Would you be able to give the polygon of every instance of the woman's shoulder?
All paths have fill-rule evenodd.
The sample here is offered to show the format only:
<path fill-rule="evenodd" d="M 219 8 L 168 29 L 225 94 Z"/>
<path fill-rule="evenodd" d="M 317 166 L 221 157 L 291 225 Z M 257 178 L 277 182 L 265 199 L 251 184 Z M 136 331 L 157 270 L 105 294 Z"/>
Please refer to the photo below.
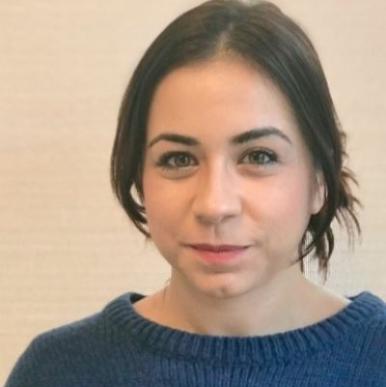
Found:
<path fill-rule="evenodd" d="M 365 290 L 352 297 L 347 297 L 352 302 L 343 311 L 342 315 L 346 318 L 354 321 L 361 326 L 370 329 L 377 329 L 382 330 L 386 329 L 386 302 L 378 295 L 370 291 Z"/>
<path fill-rule="evenodd" d="M 102 312 L 100 311 L 93 314 L 50 329 L 40 333 L 31 341 L 31 345 L 40 350 L 55 348 L 59 346 L 63 346 L 67 348 L 73 343 L 79 345 L 83 342 L 96 339 L 102 335 L 103 335 L 104 327 Z"/>
<path fill-rule="evenodd" d="M 379 296 L 369 291 L 363 291 L 356 296 L 351 298 L 352 302 L 347 309 L 343 316 L 347 321 L 351 320 L 355 322 L 350 339 L 350 343 L 357 348 L 361 348 L 361 353 L 366 356 L 368 361 L 375 360 L 380 356 L 386 361 L 386 304 L 384 300 Z M 382 365 L 386 371 L 386 362 Z"/>
<path fill-rule="evenodd" d="M 119 306 L 126 307 L 131 304 L 132 297 L 138 293 L 128 292 L 116 297 L 103 305 L 99 311 L 81 318 L 47 330 L 39 334 L 32 340 L 31 345 L 37 348 L 41 351 L 50 350 L 53 348 L 64 348 L 68 351 L 72 346 L 78 350 L 83 345 L 90 346 L 91 343 L 95 348 L 97 344 L 102 346 L 106 339 L 111 339 L 116 329 L 110 317 Z"/>
<path fill-rule="evenodd" d="M 356 296 L 351 298 L 358 303 L 358 311 L 363 312 L 368 312 L 368 318 L 366 322 L 369 327 L 386 327 L 386 303 L 383 298 L 369 291 L 363 291 Z"/>
<path fill-rule="evenodd" d="M 6 387 L 21 386 L 32 387 L 40 384 L 45 386 L 53 378 L 55 385 L 61 386 L 59 380 L 64 368 L 79 374 L 83 373 L 85 369 L 96 370 L 101 366 L 100 361 L 111 353 L 114 342 L 119 342 L 119 338 L 109 320 L 107 310 L 121 299 L 127 299 L 129 293 L 120 296 L 110 302 L 98 312 L 51 329 L 44 331 L 33 338 L 20 356 L 13 369 Z M 72 376 L 68 374 L 62 377 L 68 379 Z"/>
<path fill-rule="evenodd" d="M 90 340 L 94 338 L 99 339 L 109 333 L 109 330 L 112 329 L 110 315 L 122 308 L 129 312 L 132 301 L 138 299 L 144 296 L 134 292 L 126 292 L 116 297 L 104 304 L 100 310 L 94 313 L 73 321 L 61 325 L 42 332 L 34 338 L 33 342 L 43 346 L 45 342 L 54 341 L 58 344 L 61 342 L 65 343 L 71 341 L 79 342 L 79 340 Z"/>

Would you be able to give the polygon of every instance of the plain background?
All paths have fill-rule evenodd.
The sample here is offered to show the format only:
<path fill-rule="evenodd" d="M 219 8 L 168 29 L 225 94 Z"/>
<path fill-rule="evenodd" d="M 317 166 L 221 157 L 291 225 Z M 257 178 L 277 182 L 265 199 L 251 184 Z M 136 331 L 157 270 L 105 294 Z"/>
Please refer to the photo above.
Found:
<path fill-rule="evenodd" d="M 145 49 L 166 24 L 177 15 L 200 1 L 186 0 L 148 0 L 142 3 L 130 0 L 79 0 L 75 1 L 39 0 L 2 0 L 0 4 L 0 291 L 0 385 L 31 339 L 39 333 L 99 311 L 111 299 L 129 290 L 150 293 L 163 286 L 169 275 L 169 269 L 151 244 L 146 246 L 143 238 L 129 222 L 112 195 L 109 183 L 109 161 L 120 100 L 133 68 Z M 386 237 L 386 210 L 383 201 L 385 196 L 386 94 L 386 2 L 382 0 L 276 0 L 277 4 L 305 28 L 319 52 L 343 126 L 348 134 L 349 166 L 356 172 L 361 187 L 356 191 L 365 206 L 360 216 L 363 230 L 363 242 L 351 252 L 343 236 L 339 236 L 326 287 L 349 296 L 367 289 L 386 299 Z M 318 282 L 311 264 L 308 276 Z"/>

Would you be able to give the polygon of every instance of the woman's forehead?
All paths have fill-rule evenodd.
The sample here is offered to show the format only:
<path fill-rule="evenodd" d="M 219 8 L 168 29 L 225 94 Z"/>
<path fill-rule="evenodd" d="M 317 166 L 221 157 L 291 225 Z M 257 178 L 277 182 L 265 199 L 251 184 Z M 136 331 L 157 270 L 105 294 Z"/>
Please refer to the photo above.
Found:
<path fill-rule="evenodd" d="M 289 138 L 298 135 L 290 132 L 297 131 L 296 121 L 286 98 L 279 89 L 267 76 L 243 61 L 224 58 L 181 67 L 171 72 L 158 85 L 151 104 L 148 123 L 148 134 L 153 137 L 163 132 L 179 132 L 184 135 L 198 135 L 216 132 L 230 138 L 247 131 L 262 128 L 275 128 Z"/>
<path fill-rule="evenodd" d="M 166 75 L 159 83 L 153 97 L 153 101 L 160 94 L 164 97 L 180 99 L 185 98 L 194 97 L 196 93 L 200 93 L 204 97 L 206 96 L 217 97 L 225 100 L 227 96 L 236 99 L 243 99 L 263 93 L 272 95 L 286 105 L 285 97 L 280 90 L 270 78 L 270 77 L 256 67 L 241 59 L 236 58 L 220 57 L 186 65 L 173 70 Z"/>

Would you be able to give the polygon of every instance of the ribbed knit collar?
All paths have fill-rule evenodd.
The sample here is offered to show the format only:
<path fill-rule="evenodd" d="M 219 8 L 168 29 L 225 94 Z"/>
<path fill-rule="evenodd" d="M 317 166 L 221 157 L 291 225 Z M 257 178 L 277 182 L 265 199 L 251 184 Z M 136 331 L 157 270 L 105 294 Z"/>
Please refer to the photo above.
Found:
<path fill-rule="evenodd" d="M 140 348 L 147 349 L 152 352 L 159 352 L 167 355 L 188 358 L 192 360 L 248 363 L 255 362 L 260 363 L 276 361 L 287 361 L 303 357 L 332 346 L 336 346 L 339 341 L 347 340 L 351 335 L 357 335 L 361 330 L 361 326 L 368 324 L 370 319 L 385 310 L 385 302 L 370 292 L 364 291 L 355 296 L 348 297 L 352 302 L 339 312 L 327 319 L 306 327 L 282 333 L 261 336 L 239 337 L 213 336 L 190 333 L 160 325 L 141 316 L 133 307 L 134 303 L 145 296 L 141 294 L 132 292 L 123 294 L 108 304 L 104 309 L 104 313 L 109 325 L 122 340 L 128 339 L 136 341 Z"/>

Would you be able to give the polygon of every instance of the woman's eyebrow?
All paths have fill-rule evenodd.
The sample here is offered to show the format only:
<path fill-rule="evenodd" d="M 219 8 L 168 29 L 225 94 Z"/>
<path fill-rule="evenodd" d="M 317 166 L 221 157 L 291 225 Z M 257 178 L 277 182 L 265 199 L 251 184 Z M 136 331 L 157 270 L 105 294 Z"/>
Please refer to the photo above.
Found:
<path fill-rule="evenodd" d="M 292 143 L 288 136 L 278 129 L 274 127 L 263 127 L 259 128 L 255 128 L 239 134 L 235 136 L 230 139 L 230 143 L 233 145 L 239 145 L 254 140 L 264 137 L 271 136 L 276 136 L 284 140 L 292 146 Z M 178 134 L 174 133 L 162 133 L 150 141 L 148 145 L 148 148 L 152 147 L 153 145 L 162 140 L 181 144 L 189 146 L 197 146 L 201 145 L 199 141 L 193 137 Z"/>

